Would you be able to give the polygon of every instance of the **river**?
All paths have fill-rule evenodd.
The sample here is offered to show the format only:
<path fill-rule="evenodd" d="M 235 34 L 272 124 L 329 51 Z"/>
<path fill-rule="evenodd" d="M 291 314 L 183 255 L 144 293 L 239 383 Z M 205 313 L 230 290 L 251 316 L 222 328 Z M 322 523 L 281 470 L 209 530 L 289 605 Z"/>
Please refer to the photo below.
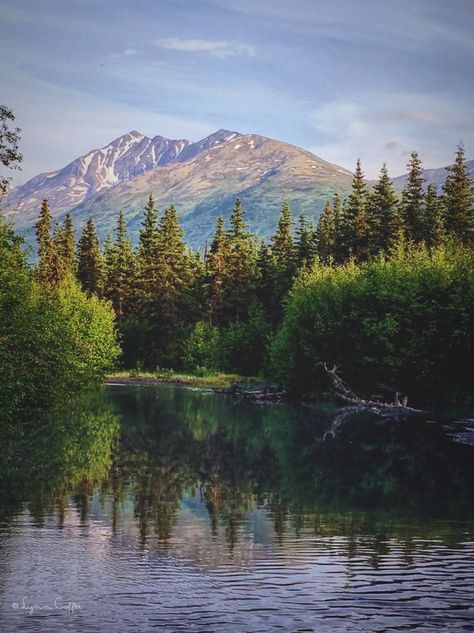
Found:
<path fill-rule="evenodd" d="M 64 405 L 52 414 L 11 432 L 3 443 L 0 471 L 0 632 L 18 632 L 242 632 L 405 631 L 454 633 L 474 630 L 474 455 L 472 423 L 464 411 L 390 422 L 354 415 L 332 436 L 325 435 L 335 414 L 333 406 L 260 405 L 234 401 L 221 395 L 175 386 L 138 387 L 109 386 Z"/>

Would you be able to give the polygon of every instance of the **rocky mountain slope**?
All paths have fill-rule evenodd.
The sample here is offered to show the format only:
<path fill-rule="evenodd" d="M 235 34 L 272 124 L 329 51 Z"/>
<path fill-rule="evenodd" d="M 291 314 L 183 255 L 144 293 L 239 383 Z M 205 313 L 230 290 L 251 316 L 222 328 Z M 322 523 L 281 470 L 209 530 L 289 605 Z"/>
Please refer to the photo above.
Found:
<path fill-rule="evenodd" d="M 159 209 L 172 203 L 178 208 L 188 241 L 194 246 L 201 247 L 212 234 L 217 215 L 229 216 L 236 196 L 241 196 L 250 226 L 262 237 L 268 237 L 274 230 L 282 202 L 287 199 L 297 214 L 302 210 L 311 218 L 318 217 L 327 196 L 337 191 L 344 195 L 350 186 L 352 173 L 295 146 L 257 135 L 244 135 L 226 130 L 221 130 L 195 143 L 184 140 L 172 140 L 157 136 L 151 139 L 136 132 L 129 132 L 103 148 L 89 152 L 58 171 L 41 174 L 10 193 L 4 206 L 15 211 L 16 227 L 30 239 L 42 200 L 47 197 L 54 217 L 59 220 L 70 211 L 77 227 L 81 227 L 89 215 L 93 217 L 102 236 L 113 230 L 119 209 L 124 209 L 132 238 L 136 240 L 144 206 L 150 193 L 154 195 Z"/>

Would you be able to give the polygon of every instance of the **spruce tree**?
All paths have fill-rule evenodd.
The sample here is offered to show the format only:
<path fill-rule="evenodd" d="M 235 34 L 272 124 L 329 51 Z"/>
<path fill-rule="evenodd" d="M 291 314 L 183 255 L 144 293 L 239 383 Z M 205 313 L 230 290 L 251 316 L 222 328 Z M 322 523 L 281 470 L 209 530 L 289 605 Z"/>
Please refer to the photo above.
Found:
<path fill-rule="evenodd" d="M 187 325 L 191 323 L 194 315 L 192 298 L 193 272 L 193 267 L 183 240 L 183 234 L 175 207 L 172 205 L 167 207 L 159 220 L 158 228 L 157 255 L 156 261 L 157 267 L 156 285 L 153 296 L 147 306 L 146 317 L 152 339 L 150 347 L 150 352 L 154 362 L 169 368 L 176 367 L 180 359 L 182 339 Z"/>
<path fill-rule="evenodd" d="M 294 248 L 292 234 L 292 213 L 287 201 L 282 206 L 276 232 L 271 238 L 270 243 L 274 264 L 275 285 L 276 295 L 275 300 L 279 306 L 283 297 L 290 289 L 295 272 L 295 265 Z"/>
<path fill-rule="evenodd" d="M 341 248 L 343 259 L 352 256 L 358 261 L 365 260 L 367 253 L 367 212 L 368 192 L 361 166 L 360 160 L 358 159 L 352 183 L 352 190 L 345 203 L 342 214 L 341 223 L 342 234 L 341 235 Z"/>
<path fill-rule="evenodd" d="M 334 215 L 334 226 L 335 230 L 334 243 L 334 257 L 335 263 L 339 263 L 343 262 L 345 257 L 344 252 L 344 246 L 343 242 L 344 238 L 342 222 L 343 222 L 343 206 L 340 195 L 336 192 L 334 195 L 332 204 Z"/>
<path fill-rule="evenodd" d="M 404 233 L 406 239 L 415 243 L 419 243 L 422 239 L 422 223 L 421 218 L 423 210 L 423 188 L 424 180 L 421 160 L 416 152 L 412 152 L 410 161 L 407 166 L 408 170 L 408 180 L 402 192 L 401 209 L 401 215 Z"/>
<path fill-rule="evenodd" d="M 315 256 L 315 251 L 312 225 L 307 220 L 303 212 L 299 217 L 295 232 L 295 264 L 297 269 L 304 267 L 310 266 L 314 260 Z"/>
<path fill-rule="evenodd" d="M 76 269 L 75 246 L 75 241 L 73 221 L 69 212 L 65 217 L 61 229 L 57 248 L 60 259 L 61 259 L 65 274 L 74 275 Z"/>
<path fill-rule="evenodd" d="M 256 267 L 257 249 L 257 244 L 253 236 L 248 231 L 240 199 L 237 199 L 230 217 L 230 229 L 227 234 L 226 247 L 226 272 L 222 287 L 222 317 L 227 324 L 233 320 L 239 321 L 246 318 L 249 308 L 255 300 L 257 271 Z"/>
<path fill-rule="evenodd" d="M 229 235 L 231 238 L 236 240 L 248 237 L 247 226 L 244 217 L 244 211 L 243 211 L 240 198 L 236 198 L 234 206 L 232 213 L 230 217 L 230 227 Z"/>
<path fill-rule="evenodd" d="M 138 278 L 135 289 L 136 305 L 135 307 L 137 314 L 145 314 L 153 301 L 158 285 L 158 246 L 159 238 L 157 213 L 154 200 L 151 193 L 144 211 L 144 215 L 139 234 L 138 248 L 136 261 Z"/>
<path fill-rule="evenodd" d="M 397 197 L 390 178 L 389 177 L 387 168 L 384 163 L 380 172 L 379 179 L 374 187 L 373 192 L 369 199 L 367 219 L 368 237 L 368 249 L 369 255 L 374 256 L 381 252 L 388 251 L 392 249 L 400 235 L 400 223 Z"/>
<path fill-rule="evenodd" d="M 224 244 L 226 239 L 225 224 L 224 218 L 221 216 L 217 219 L 215 231 L 211 244 L 210 251 L 211 253 L 218 252 L 222 248 Z"/>
<path fill-rule="evenodd" d="M 130 313 L 134 284 L 135 262 L 131 243 L 128 237 L 125 221 L 124 212 L 120 211 L 115 231 L 116 237 L 113 246 L 107 241 L 104 251 L 105 272 L 104 295 L 112 301 L 115 311 L 119 326 Z"/>
<path fill-rule="evenodd" d="M 146 261 L 156 257 L 158 238 L 157 215 L 155 207 L 155 203 L 152 195 L 150 194 L 147 204 L 144 210 L 144 216 L 141 228 L 139 232 L 139 258 Z"/>
<path fill-rule="evenodd" d="M 316 231 L 316 240 L 318 256 L 323 263 L 327 263 L 333 259 L 335 255 L 336 239 L 336 227 L 334 210 L 330 203 L 329 199 L 327 199 L 322 213 L 319 219 Z"/>
<path fill-rule="evenodd" d="M 266 315 L 268 319 L 272 319 L 276 292 L 275 285 L 275 261 L 271 250 L 266 242 L 262 241 L 259 248 L 257 257 L 258 285 L 258 297 L 264 309 Z"/>
<path fill-rule="evenodd" d="M 422 237 L 423 241 L 431 248 L 443 243 L 445 236 L 445 225 L 444 212 L 442 202 L 437 193 L 436 186 L 431 183 L 427 189 L 425 196 L 421 219 Z"/>
<path fill-rule="evenodd" d="M 216 222 L 215 231 L 211 245 L 206 257 L 205 267 L 206 269 L 206 279 L 204 287 L 207 297 L 208 315 L 210 326 L 219 323 L 222 319 L 223 291 L 223 285 L 225 282 L 227 271 L 227 266 L 229 259 L 228 237 L 225 228 L 224 217 L 219 217 Z"/>
<path fill-rule="evenodd" d="M 97 236 L 93 219 L 89 217 L 78 242 L 77 249 L 77 277 L 81 284 L 83 289 L 90 294 L 96 294 L 100 295 L 102 288 L 102 261 L 98 237 Z"/>
<path fill-rule="evenodd" d="M 458 144 L 454 165 L 448 168 L 448 173 L 443 188 L 443 200 L 445 211 L 445 215 L 446 229 L 448 234 L 453 236 L 464 244 L 471 244 L 474 240 L 474 192 L 469 174 L 465 164 L 464 148 L 462 144 Z"/>
<path fill-rule="evenodd" d="M 52 235 L 53 257 L 53 262 L 52 273 L 50 281 L 53 285 L 57 285 L 63 281 L 67 274 L 66 263 L 62 255 L 62 252 L 64 240 L 64 227 L 57 222 L 54 227 Z"/>
<path fill-rule="evenodd" d="M 38 255 L 39 259 L 38 268 L 38 278 L 44 282 L 54 284 L 58 283 L 58 267 L 57 254 L 52 233 L 52 215 L 47 201 L 45 198 L 42 203 L 38 220 L 35 226 L 36 232 L 36 239 L 38 247 Z"/>

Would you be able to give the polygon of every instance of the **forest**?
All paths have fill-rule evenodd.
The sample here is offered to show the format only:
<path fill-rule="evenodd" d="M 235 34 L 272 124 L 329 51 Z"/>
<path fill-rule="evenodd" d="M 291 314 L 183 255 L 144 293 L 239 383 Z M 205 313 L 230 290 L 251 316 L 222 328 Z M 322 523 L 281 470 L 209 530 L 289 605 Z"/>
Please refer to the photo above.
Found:
<path fill-rule="evenodd" d="M 474 302 L 474 220 L 472 183 L 465 165 L 464 149 L 460 144 L 440 195 L 432 184 L 425 191 L 421 160 L 414 151 L 408 165 L 408 181 L 400 196 L 394 189 L 385 164 L 375 185 L 367 184 L 359 160 L 354 174 L 351 193 L 346 199 L 330 196 L 315 227 L 302 214 L 295 220 L 287 203 L 283 202 L 276 232 L 268 241 L 261 241 L 248 230 L 241 202 L 237 198 L 227 227 L 222 217 L 217 218 L 214 236 L 203 252 L 193 252 L 185 243 L 177 210 L 171 205 L 159 213 L 151 194 L 144 210 L 138 244 L 134 248 L 128 236 L 124 213 L 119 211 L 114 232 L 101 246 L 91 217 L 76 241 L 71 215 L 54 226 L 47 200 L 43 202 L 36 227 L 38 262 L 34 274 L 39 283 L 54 290 L 75 278 L 86 295 L 110 302 L 113 307 L 121 347 L 120 366 L 136 370 L 183 369 L 199 373 L 227 371 L 273 378 L 299 394 L 324 386 L 323 363 L 337 363 L 363 390 L 380 379 L 425 399 L 460 401 L 473 397 L 468 368 L 472 351 Z"/>

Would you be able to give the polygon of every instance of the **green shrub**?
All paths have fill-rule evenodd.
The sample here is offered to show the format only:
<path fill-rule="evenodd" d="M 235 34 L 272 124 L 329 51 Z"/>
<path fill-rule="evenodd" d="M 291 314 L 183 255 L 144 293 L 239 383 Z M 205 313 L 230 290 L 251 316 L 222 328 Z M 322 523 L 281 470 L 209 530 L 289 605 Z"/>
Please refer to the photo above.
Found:
<path fill-rule="evenodd" d="M 73 279 L 66 280 L 59 289 L 52 289 L 35 281 L 33 274 L 27 263 L 19 242 L 4 225 L 0 225 L 0 415 L 3 421 L 12 421 L 45 409 L 86 385 L 98 381 L 105 372 L 116 360 L 119 350 L 116 342 L 113 310 L 109 304 L 94 298 L 88 298 Z"/>
<path fill-rule="evenodd" d="M 183 344 L 182 362 L 184 367 L 191 371 L 197 371 L 204 372 L 207 370 L 214 370 L 218 368 L 218 358 L 220 337 L 218 329 L 203 321 L 199 321 L 193 328 Z"/>
<path fill-rule="evenodd" d="M 449 245 L 430 252 L 424 247 L 401 249 L 390 257 L 383 257 L 359 266 L 351 262 L 338 268 L 316 265 L 311 271 L 301 274 L 287 301 L 283 323 L 272 345 L 272 364 L 275 375 L 294 391 L 302 392 L 327 386 L 322 367 L 323 363 L 336 364 L 342 369 L 344 378 L 360 389 L 370 389 L 378 382 L 388 383 L 420 400 L 441 400 L 460 401 L 474 397 L 471 362 L 474 342 L 474 251 Z"/>
<path fill-rule="evenodd" d="M 250 376 L 260 374 L 264 368 L 271 332 L 271 328 L 265 317 L 263 310 L 259 304 L 254 304 L 249 311 L 249 318 L 247 322 L 232 322 L 222 334 L 220 348 L 220 368 L 226 371 L 236 372 L 243 375 Z"/>

